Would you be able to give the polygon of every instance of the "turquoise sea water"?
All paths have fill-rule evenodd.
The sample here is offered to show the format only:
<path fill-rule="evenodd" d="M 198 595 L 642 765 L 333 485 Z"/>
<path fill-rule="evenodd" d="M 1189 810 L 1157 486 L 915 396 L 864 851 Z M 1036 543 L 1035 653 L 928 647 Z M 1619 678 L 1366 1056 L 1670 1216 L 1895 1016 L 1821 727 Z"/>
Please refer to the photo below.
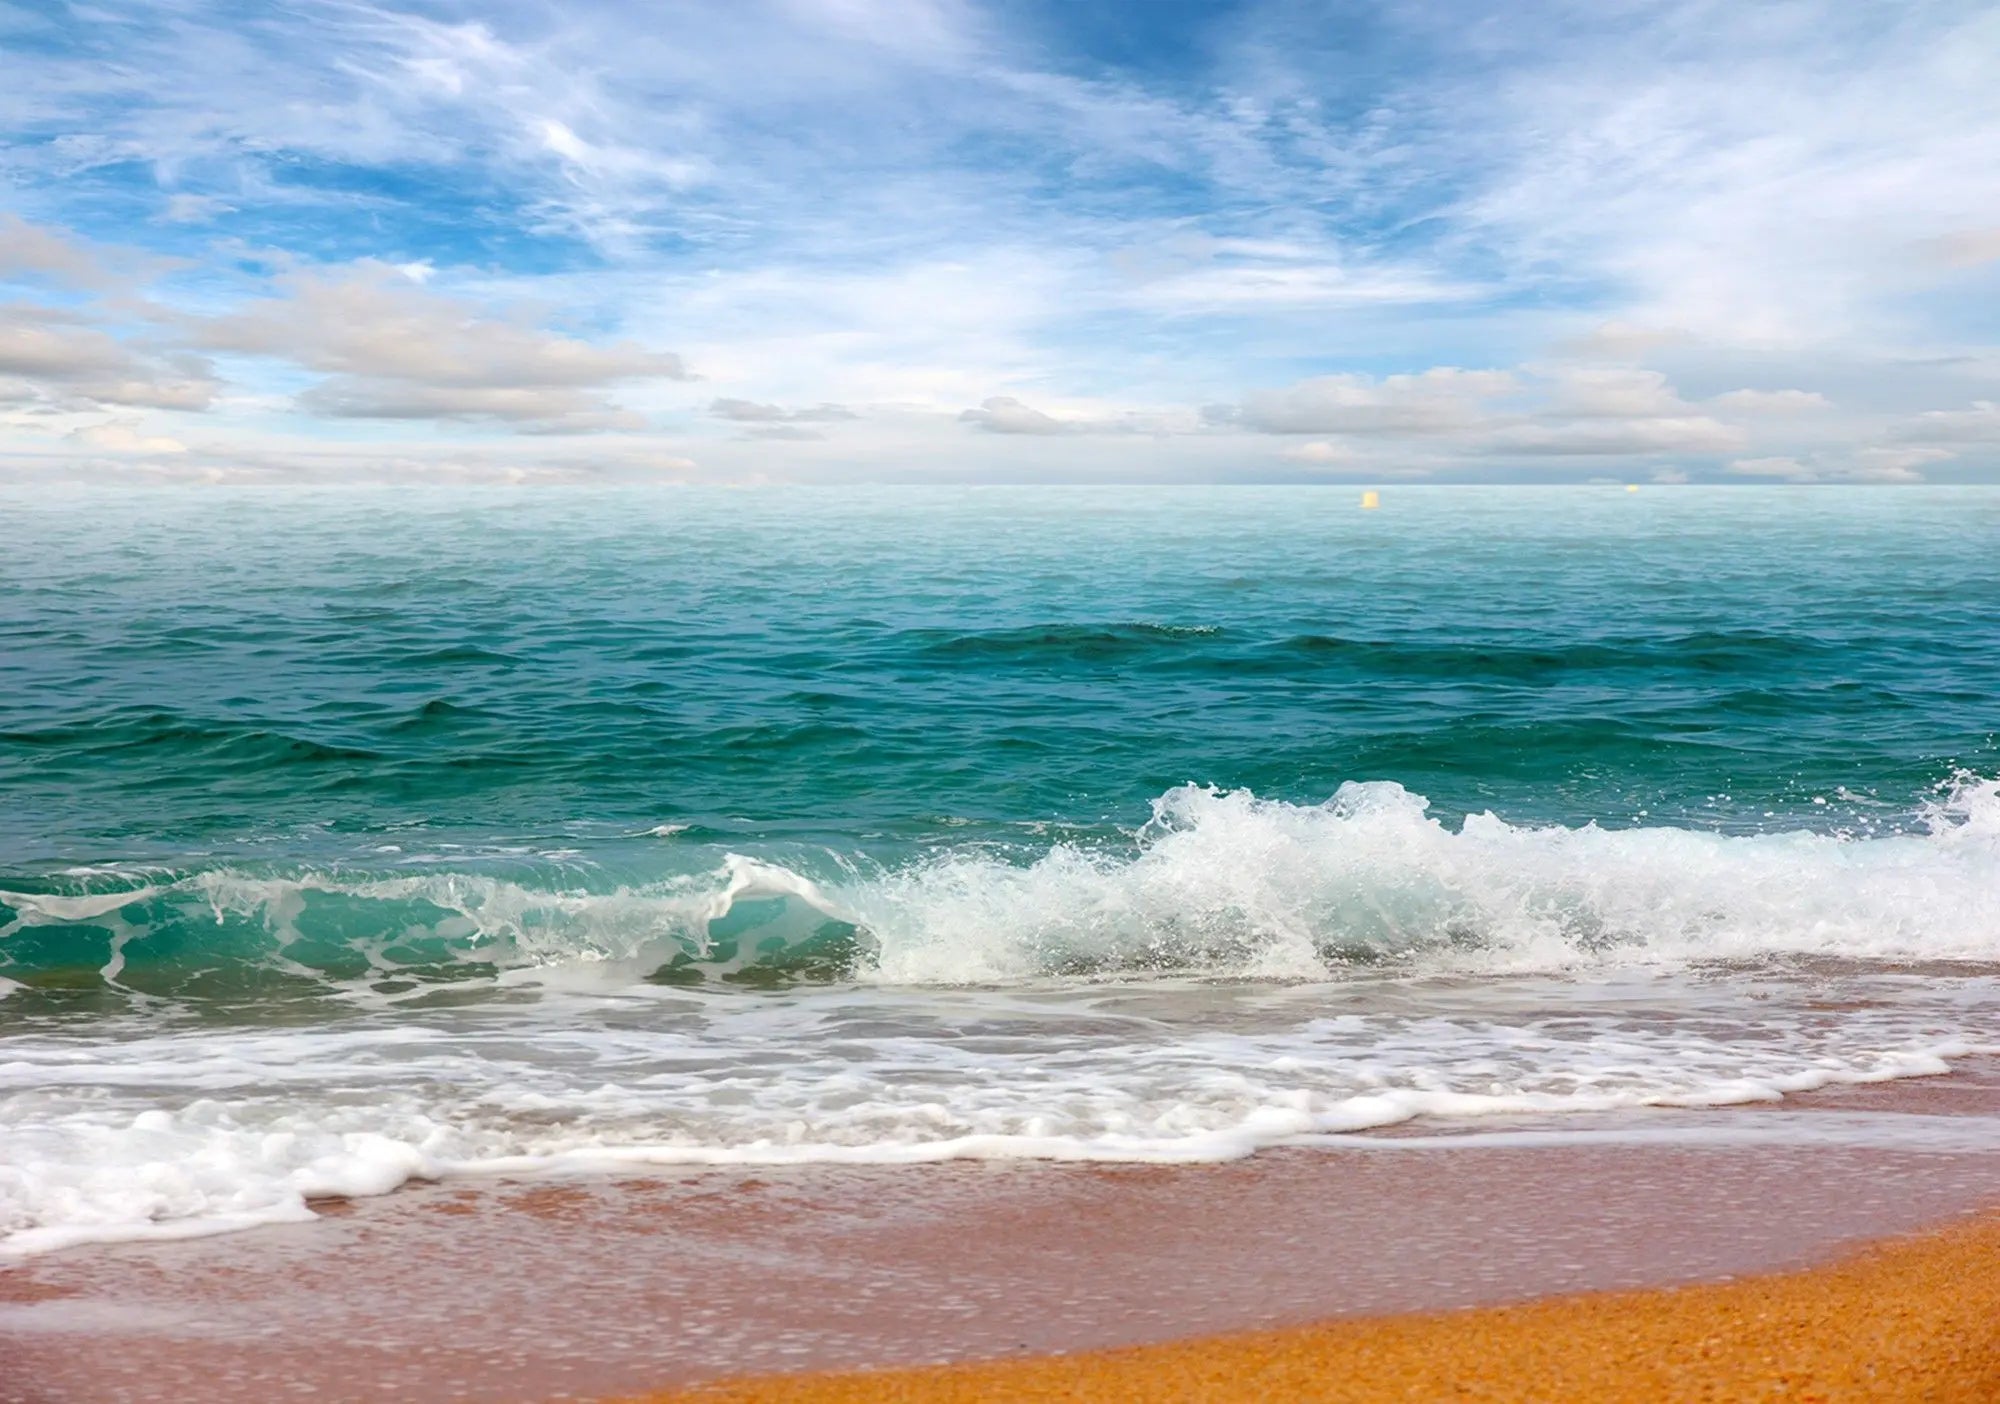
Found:
<path fill-rule="evenodd" d="M 1371 513 L 1347 489 L 527 489 L 8 491 L 0 511 L 0 1221 L 17 1249 L 134 1232 L 202 1231 L 302 1213 L 306 1193 L 383 1189 L 411 1175 L 606 1163 L 1002 1154 L 1199 1159 L 1399 1119 L 1727 1102 L 1832 1080 L 1918 1073 L 2000 1039 L 1989 1013 L 2000 910 L 2000 497 L 1988 490 L 1392 489 Z M 1830 1017 L 1830 993 L 1871 1011 Z"/>

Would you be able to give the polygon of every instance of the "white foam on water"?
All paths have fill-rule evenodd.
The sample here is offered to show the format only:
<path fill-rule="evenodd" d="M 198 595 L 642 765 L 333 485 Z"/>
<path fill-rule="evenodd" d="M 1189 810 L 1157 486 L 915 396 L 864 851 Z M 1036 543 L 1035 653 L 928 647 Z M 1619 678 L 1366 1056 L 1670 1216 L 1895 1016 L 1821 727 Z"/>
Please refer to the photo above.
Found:
<path fill-rule="evenodd" d="M 1832 980 L 1774 973 L 1722 982 L 1653 976 L 1600 985 L 1543 977 L 1430 987 L 1390 978 L 1311 986 L 1206 985 L 1193 981 L 960 992 L 840 988 L 765 995 L 657 990 L 622 996 L 547 992 L 530 1004 L 362 1016 L 313 1027 L 150 1029 L 136 1017 L 92 1043 L 64 1035 L 14 1037 L 0 1066 L 0 1253 L 31 1253 L 88 1241 L 212 1232 L 306 1217 L 314 1196 L 381 1194 L 410 1179 L 662 1167 L 1012 1159 L 1201 1163 L 1427 1117 L 1448 1124 L 1765 1102 L 1819 1087 L 1939 1074 L 1961 1056 L 2000 1049 L 1968 1037 L 2000 976 L 1931 979 L 1858 970 Z"/>
<path fill-rule="evenodd" d="M 149 900 L 160 895 L 165 889 L 155 884 L 137 888 L 123 888 L 108 892 L 90 892 L 72 895 L 0 891 L 0 902 L 15 910 L 15 918 L 0 928 L 0 935 L 10 934 L 16 929 L 36 925 L 82 922 L 114 914 L 124 907 Z"/>
<path fill-rule="evenodd" d="M 1766 1102 L 1818 1087 L 1937 1074 L 1965 1055 L 2000 1052 L 2000 783 L 1963 776 L 1909 832 L 1860 838 L 1804 830 L 1735 836 L 1676 829 L 1531 826 L 1477 814 L 1453 829 L 1396 784 L 1350 785 L 1317 807 L 1187 786 L 1160 797 L 1152 819 L 1125 847 L 1054 846 L 1025 862 L 972 846 L 893 870 L 832 862 L 812 875 L 770 860 L 730 854 L 713 868 L 616 891 L 548 890 L 493 876 L 198 873 L 117 894 L 0 895 L 14 915 L 0 936 L 73 921 L 112 932 L 106 979 L 136 979 L 145 902 L 195 903 L 215 921 L 261 921 L 282 964 L 304 954 L 305 903 L 337 897 L 349 930 L 380 916 L 374 935 L 347 937 L 376 974 L 402 968 L 393 952 L 420 935 L 441 943 L 499 998 L 426 1005 L 422 981 L 294 1026 L 200 1022 L 155 1000 L 81 1024 L 30 1019 L 0 1045 L 0 1251 L 23 1254 L 95 1239 L 181 1235 L 305 1217 L 311 1197 L 381 1193 L 411 1178 L 627 1167 L 1004 1158 L 1205 1162 L 1426 1117 L 1449 1124 Z M 715 933 L 771 908 L 805 931 L 821 920 L 853 927 L 862 953 L 848 984 L 764 993 L 642 984 L 663 958 L 728 949 L 731 970 L 765 958 Z"/>
<path fill-rule="evenodd" d="M 2000 781 L 1963 775 L 1909 832 L 1856 836 L 1802 829 L 1736 836 L 1681 828 L 1524 825 L 1477 813 L 1453 829 L 1430 815 L 1424 799 L 1391 782 L 1348 784 L 1323 805 L 1298 805 L 1188 785 L 1159 797 L 1151 820 L 1125 845 L 1055 844 L 1029 860 L 974 844 L 892 869 L 828 854 L 818 863 L 727 854 L 712 866 L 610 890 L 538 886 L 532 880 L 450 870 L 367 877 L 342 871 L 254 873 L 217 868 L 122 891 L 55 895 L 0 892 L 13 914 L 0 938 L 34 925 L 135 922 L 124 944 L 142 952 L 148 901 L 264 925 L 281 964 L 311 900 L 380 905 L 374 935 L 349 938 L 377 972 L 396 966 L 388 951 L 420 936 L 448 943 L 449 961 L 527 968 L 604 965 L 613 984 L 680 957 L 729 969 L 769 959 L 828 921 L 857 931 L 856 978 L 890 984 L 999 984 L 1061 974 L 1182 971 L 1237 978 L 1316 979 L 1368 962 L 1435 971 L 1527 972 L 1637 963 L 1659 966 L 1779 955 L 1902 960 L 2000 960 Z M 720 953 L 715 931 L 748 901 L 787 909 L 779 929 Z M 365 912 L 342 925 L 368 929 Z"/>
<path fill-rule="evenodd" d="M 1426 800 L 1389 781 L 1346 785 L 1324 806 L 1300 806 L 1190 785 L 1160 797 L 1134 856 L 1059 846 L 1028 867 L 977 854 L 957 854 L 833 892 L 844 913 L 878 943 L 874 972 L 885 980 L 922 983 L 1007 981 L 1065 968 L 1192 968 L 1256 978 L 1317 978 L 1357 959 L 1384 959 L 1433 969 L 1531 971 L 1634 961 L 1660 964 L 1782 954 L 1903 959 L 2000 960 L 2000 782 L 1963 776 L 1917 833 L 1863 839 L 1806 831 L 1733 836 L 1662 827 L 1617 829 L 1511 825 L 1491 813 L 1469 816 L 1456 832 L 1428 815 Z"/>

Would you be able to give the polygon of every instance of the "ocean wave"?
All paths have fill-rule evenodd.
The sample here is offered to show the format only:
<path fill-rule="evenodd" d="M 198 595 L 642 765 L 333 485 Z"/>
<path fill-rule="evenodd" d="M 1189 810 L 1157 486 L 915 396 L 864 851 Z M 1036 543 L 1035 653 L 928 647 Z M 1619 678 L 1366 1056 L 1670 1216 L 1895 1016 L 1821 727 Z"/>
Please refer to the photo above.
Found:
<path fill-rule="evenodd" d="M 1212 643 L 1223 638 L 1224 630 L 1215 624 L 1178 625 L 1144 622 L 1093 624 L 1052 623 L 1003 629 L 966 632 L 934 630 L 911 631 L 905 641 L 917 644 L 917 656 L 940 661 L 1026 663 L 1127 661 L 1151 651 Z"/>
<path fill-rule="evenodd" d="M 1484 812 L 1451 827 L 1429 814 L 1425 799 L 1392 782 L 1350 783 L 1320 806 L 1188 785 L 1159 796 L 1145 825 L 1119 844 L 1060 843 L 1031 854 L 970 845 L 889 867 L 851 854 L 775 859 L 676 844 L 678 858 L 704 865 L 652 881 L 593 889 L 580 868 L 548 877 L 434 870 L 394 874 L 229 868 L 61 879 L 0 889 L 0 975 L 22 986 L 117 984 L 161 994 L 227 988 L 230 968 L 290 981 L 497 980 L 539 970 L 595 968 L 605 980 L 764 981 L 811 977 L 939 985 L 1183 972 L 1229 978 L 1312 980 L 1357 967 L 1525 971 L 1622 962 L 1681 963 L 1784 955 L 1903 960 L 2000 960 L 2000 781 L 1963 774 L 1939 792 L 1909 832 L 1853 835 L 1798 829 L 1735 836 L 1672 827 L 1520 826 Z"/>

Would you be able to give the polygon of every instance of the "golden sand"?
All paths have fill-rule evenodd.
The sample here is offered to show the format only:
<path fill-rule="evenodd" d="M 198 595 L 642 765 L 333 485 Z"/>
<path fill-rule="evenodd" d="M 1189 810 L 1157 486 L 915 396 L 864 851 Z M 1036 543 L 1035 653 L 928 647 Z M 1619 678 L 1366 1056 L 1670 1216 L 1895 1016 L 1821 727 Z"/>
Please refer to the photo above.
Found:
<path fill-rule="evenodd" d="M 2000 1404 L 2000 1214 L 1932 1234 L 1882 1244 L 1827 1267 L 1719 1284 L 1563 1298 L 1501 1308 L 1325 1324 L 1053 1358 L 734 1381 L 654 1397 L 650 1404 L 891 1404 L 895 1401 L 1263 1401 L 1601 1401 L 1605 1404 L 1668 1404 L 1672 1401 L 1932 1401 L 1936 1404 Z"/>

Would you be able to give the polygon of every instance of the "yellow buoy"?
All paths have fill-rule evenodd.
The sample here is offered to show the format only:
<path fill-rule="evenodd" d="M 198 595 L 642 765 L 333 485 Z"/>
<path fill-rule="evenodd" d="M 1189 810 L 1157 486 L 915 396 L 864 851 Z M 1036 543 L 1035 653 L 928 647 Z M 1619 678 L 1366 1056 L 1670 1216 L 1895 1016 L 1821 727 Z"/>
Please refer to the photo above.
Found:
<path fill-rule="evenodd" d="M 1379 492 L 1375 490 L 1365 490 L 1361 496 L 1360 507 L 1364 510 L 1371 510 L 1379 508 L 1380 502 Z"/>
<path fill-rule="evenodd" d="M 1639 490 L 1637 484 L 1627 484 L 1624 490 L 1628 493 L 1635 493 Z"/>

